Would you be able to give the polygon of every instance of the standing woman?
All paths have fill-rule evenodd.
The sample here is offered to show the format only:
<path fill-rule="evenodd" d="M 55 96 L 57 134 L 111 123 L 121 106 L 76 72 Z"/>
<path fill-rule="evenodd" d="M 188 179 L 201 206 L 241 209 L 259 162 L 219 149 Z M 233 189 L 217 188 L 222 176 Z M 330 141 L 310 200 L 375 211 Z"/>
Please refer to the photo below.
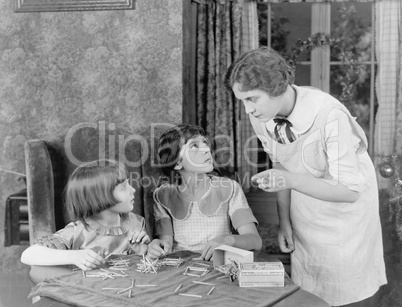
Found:
<path fill-rule="evenodd" d="M 280 221 L 279 244 L 283 252 L 291 252 L 291 278 L 303 288 L 326 300 L 331 306 L 377 306 L 379 287 L 387 283 L 383 255 L 382 235 L 379 212 L 378 190 L 374 166 L 367 152 L 367 140 L 363 131 L 343 105 L 330 95 L 314 88 L 293 85 L 293 72 L 282 57 L 272 49 L 262 47 L 245 53 L 229 67 L 226 77 L 226 84 L 243 103 L 254 130 L 276 167 L 255 175 L 252 179 L 258 183 L 260 188 L 268 192 L 277 192 L 278 212 Z"/>

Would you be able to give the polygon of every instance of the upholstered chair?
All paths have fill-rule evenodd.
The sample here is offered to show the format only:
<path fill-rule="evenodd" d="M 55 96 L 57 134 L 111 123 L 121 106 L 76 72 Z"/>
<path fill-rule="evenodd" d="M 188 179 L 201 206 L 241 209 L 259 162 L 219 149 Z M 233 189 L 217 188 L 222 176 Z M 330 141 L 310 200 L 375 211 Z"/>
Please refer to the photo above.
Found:
<path fill-rule="evenodd" d="M 108 124 L 102 122 L 82 124 L 72 127 L 66 135 L 52 140 L 31 139 L 25 143 L 25 157 L 27 177 L 27 188 L 30 244 L 34 243 L 39 237 L 53 233 L 57 230 L 63 228 L 69 221 L 64 209 L 64 197 L 63 192 L 69 176 L 80 164 L 99 159 L 114 159 L 125 163 L 130 177 L 130 183 L 136 190 L 134 207 L 133 212 L 145 217 L 148 234 L 152 237 L 153 231 L 152 192 L 159 176 L 158 170 L 151 167 L 151 156 L 153 139 L 146 140 L 140 136 L 118 128 L 113 124 Z"/>

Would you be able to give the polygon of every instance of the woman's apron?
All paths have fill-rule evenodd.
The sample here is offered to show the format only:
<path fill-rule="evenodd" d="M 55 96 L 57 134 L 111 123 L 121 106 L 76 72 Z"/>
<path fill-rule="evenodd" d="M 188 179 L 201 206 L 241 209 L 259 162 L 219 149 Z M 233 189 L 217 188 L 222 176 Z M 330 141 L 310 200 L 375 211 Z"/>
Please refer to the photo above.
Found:
<path fill-rule="evenodd" d="M 319 200 L 293 190 L 291 192 L 291 204 L 290 215 L 293 231 L 295 250 L 291 255 L 291 278 L 296 284 L 320 297 L 333 306 L 346 304 L 362 300 L 373 295 L 381 285 L 386 284 L 385 269 L 383 257 L 381 226 L 379 217 L 378 190 L 374 167 L 365 149 L 367 142 L 363 131 L 345 107 L 338 102 L 334 102 L 322 96 L 324 103 L 317 115 L 312 127 L 301 137 L 290 144 L 281 144 L 272 139 L 266 131 L 265 124 L 250 116 L 251 122 L 266 151 L 273 161 L 278 161 L 287 171 L 325 179 L 331 179 L 328 169 L 324 129 L 328 113 L 334 108 L 340 109 L 347 114 L 353 130 L 356 135 L 361 138 L 361 149 L 362 153 L 358 154 L 359 170 L 367 181 L 364 189 L 355 203 L 336 203 Z M 314 90 L 314 99 L 320 98 Z"/>

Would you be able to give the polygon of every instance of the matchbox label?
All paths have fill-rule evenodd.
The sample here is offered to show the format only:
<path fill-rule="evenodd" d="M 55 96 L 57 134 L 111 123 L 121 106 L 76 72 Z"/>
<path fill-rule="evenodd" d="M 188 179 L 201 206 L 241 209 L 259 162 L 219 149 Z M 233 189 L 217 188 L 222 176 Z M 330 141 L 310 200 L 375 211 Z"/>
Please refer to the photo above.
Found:
<path fill-rule="evenodd" d="M 241 282 L 240 285 L 242 287 L 273 287 L 284 286 L 284 283 L 282 282 Z"/>
<path fill-rule="evenodd" d="M 280 262 L 244 262 L 239 264 L 239 287 L 277 287 L 284 286 L 284 278 L 285 274 L 283 264 Z"/>
<path fill-rule="evenodd" d="M 240 269 L 245 271 L 264 270 L 283 270 L 283 266 L 282 263 L 261 262 L 260 262 L 255 262 L 251 263 L 241 263 L 240 265 Z"/>
<path fill-rule="evenodd" d="M 269 271 L 259 271 L 253 272 L 245 271 L 241 271 L 241 273 L 240 274 L 244 276 L 282 276 L 284 275 L 283 272 Z"/>

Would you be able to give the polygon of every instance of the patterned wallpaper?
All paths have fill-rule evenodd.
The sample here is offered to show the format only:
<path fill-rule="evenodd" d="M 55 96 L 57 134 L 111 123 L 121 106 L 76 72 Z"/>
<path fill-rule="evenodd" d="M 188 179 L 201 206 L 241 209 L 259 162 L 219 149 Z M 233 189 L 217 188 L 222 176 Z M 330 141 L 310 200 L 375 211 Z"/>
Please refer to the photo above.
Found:
<path fill-rule="evenodd" d="M 182 99 L 181 71 L 182 67 L 182 0 L 137 0 L 136 10 L 89 12 L 14 13 L 15 0 L 0 0 L 0 247 L 0 270 L 7 265 L 1 253 L 8 253 L 3 247 L 4 212 L 6 197 L 24 187 L 23 182 L 17 180 L 19 176 L 3 170 L 25 174 L 23 145 L 25 141 L 33 138 L 52 139 L 64 134 L 74 125 L 84 122 L 98 122 L 102 120 L 115 123 L 118 127 L 147 136 L 150 132 L 150 124 L 158 122 L 173 123 L 181 121 Z"/>

